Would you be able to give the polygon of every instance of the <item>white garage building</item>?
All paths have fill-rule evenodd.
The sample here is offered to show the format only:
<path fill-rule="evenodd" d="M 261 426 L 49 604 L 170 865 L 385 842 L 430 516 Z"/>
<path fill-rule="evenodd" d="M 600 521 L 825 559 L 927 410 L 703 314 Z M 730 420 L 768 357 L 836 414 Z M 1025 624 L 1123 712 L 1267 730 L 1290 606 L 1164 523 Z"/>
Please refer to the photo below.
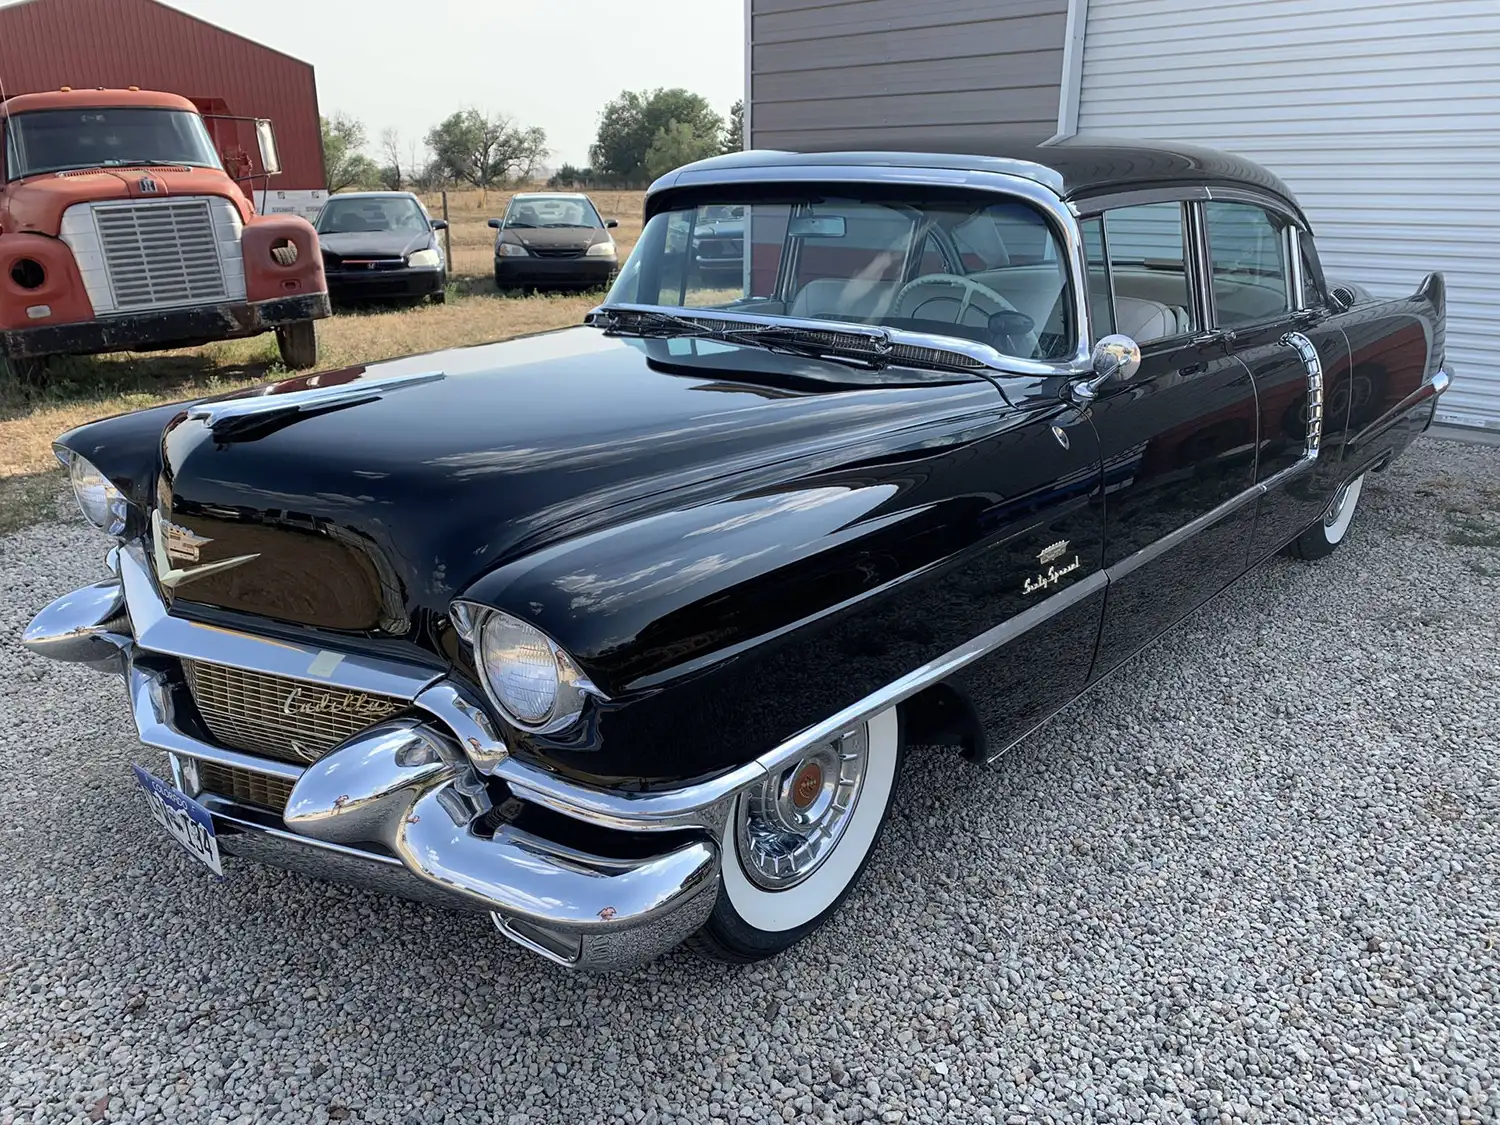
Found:
<path fill-rule="evenodd" d="M 1438 421 L 1500 430 L 1500 116 L 1500 0 L 932 0 L 747 0 L 747 145 L 763 148 L 860 147 L 862 136 L 940 147 L 942 139 L 988 131 L 1032 136 L 1075 133 L 1185 141 L 1241 153 L 1270 167 L 1293 187 L 1312 221 L 1326 270 L 1388 296 L 1410 293 L 1429 269 L 1442 270 L 1449 284 L 1448 358 L 1456 383 L 1440 403 Z"/>

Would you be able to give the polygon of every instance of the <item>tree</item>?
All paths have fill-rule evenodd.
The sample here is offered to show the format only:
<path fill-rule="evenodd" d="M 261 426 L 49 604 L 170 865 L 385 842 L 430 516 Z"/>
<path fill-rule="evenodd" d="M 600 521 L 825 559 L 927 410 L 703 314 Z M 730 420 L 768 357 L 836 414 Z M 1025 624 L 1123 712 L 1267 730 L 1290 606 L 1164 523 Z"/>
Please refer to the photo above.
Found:
<path fill-rule="evenodd" d="M 363 122 L 342 113 L 337 113 L 330 117 L 321 118 L 326 190 L 334 192 L 372 182 L 379 177 L 374 164 L 362 151 L 366 142 Z"/>
<path fill-rule="evenodd" d="M 521 128 L 503 114 L 486 115 L 471 107 L 453 114 L 428 132 L 426 141 L 434 156 L 434 162 L 454 181 L 468 183 L 481 191 L 510 178 L 528 179 L 548 154 L 545 131 L 538 127 Z"/>
<path fill-rule="evenodd" d="M 592 184 L 594 177 L 592 168 L 581 168 L 565 163 L 558 170 L 547 182 L 547 186 L 554 189 L 563 188 L 586 187 Z"/>
<path fill-rule="evenodd" d="M 678 147 L 681 143 L 673 124 L 684 126 L 696 141 L 708 141 L 705 155 L 719 152 L 726 123 L 703 97 L 680 88 L 637 92 L 624 91 L 601 110 L 596 141 L 589 152 L 595 174 L 606 180 L 619 183 L 640 182 L 648 177 L 647 155 L 662 133 L 668 134 L 665 145 Z M 694 151 L 705 152 L 695 144 Z"/>
<path fill-rule="evenodd" d="M 381 169 L 380 176 L 383 186 L 386 190 L 399 191 L 404 190 L 414 171 L 410 163 L 404 162 L 399 131 L 393 128 L 388 128 L 382 131 L 380 143 L 381 151 L 384 162 Z"/>
<path fill-rule="evenodd" d="M 729 113 L 728 123 L 724 131 L 722 150 L 724 154 L 743 151 L 744 147 L 744 99 L 739 99 L 732 106 Z"/>
<path fill-rule="evenodd" d="M 644 169 L 648 177 L 654 179 L 685 164 L 720 154 L 722 141 L 716 136 L 699 136 L 690 124 L 673 120 L 658 131 L 645 155 Z"/>

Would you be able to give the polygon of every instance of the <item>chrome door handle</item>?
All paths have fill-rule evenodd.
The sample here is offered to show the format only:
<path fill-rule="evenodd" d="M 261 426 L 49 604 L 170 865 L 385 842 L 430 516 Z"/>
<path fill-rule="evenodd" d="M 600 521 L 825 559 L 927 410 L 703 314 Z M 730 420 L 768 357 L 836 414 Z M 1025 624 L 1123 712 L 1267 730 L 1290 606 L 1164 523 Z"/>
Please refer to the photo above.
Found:
<path fill-rule="evenodd" d="M 1206 332 L 1192 338 L 1191 342 L 1194 346 L 1203 347 L 1218 343 L 1233 344 L 1235 337 L 1234 332 L 1220 329 Z"/>

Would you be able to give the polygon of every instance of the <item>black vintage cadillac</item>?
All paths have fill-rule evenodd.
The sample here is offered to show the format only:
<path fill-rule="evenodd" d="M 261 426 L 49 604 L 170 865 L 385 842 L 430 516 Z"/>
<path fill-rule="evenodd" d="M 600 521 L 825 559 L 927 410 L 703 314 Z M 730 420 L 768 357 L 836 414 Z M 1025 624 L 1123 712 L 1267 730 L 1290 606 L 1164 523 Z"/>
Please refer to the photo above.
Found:
<path fill-rule="evenodd" d="M 604 303 L 580 327 L 309 377 L 91 423 L 57 441 L 84 515 L 113 538 L 108 577 L 45 608 L 24 636 L 33 652 L 124 674 L 141 741 L 155 753 L 134 768 L 149 810 L 179 843 L 217 872 L 225 853 L 489 913 L 504 936 L 563 966 L 628 967 L 684 942 L 711 957 L 745 963 L 783 951 L 821 925 L 849 893 L 876 846 L 907 747 L 945 747 L 983 765 L 1273 552 L 1318 559 L 1346 539 L 1367 474 L 1383 470 L 1430 422 L 1444 372 L 1444 281 L 1433 273 L 1408 298 L 1384 300 L 1325 279 L 1306 216 L 1280 180 L 1244 159 L 1186 147 L 1079 141 L 1041 147 L 975 146 L 975 154 L 747 152 L 685 166 L 652 186 L 643 234 Z M 730 207 L 743 219 L 739 269 L 704 268 L 696 228 Z"/>

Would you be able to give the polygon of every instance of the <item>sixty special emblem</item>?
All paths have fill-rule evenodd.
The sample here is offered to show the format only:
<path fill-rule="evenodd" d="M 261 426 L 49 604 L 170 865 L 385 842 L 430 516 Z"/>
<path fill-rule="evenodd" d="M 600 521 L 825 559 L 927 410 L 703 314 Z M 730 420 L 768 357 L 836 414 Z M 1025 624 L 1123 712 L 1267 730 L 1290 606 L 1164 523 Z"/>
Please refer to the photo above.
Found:
<path fill-rule="evenodd" d="M 242 555 L 183 569 L 173 567 L 173 560 L 196 562 L 200 557 L 201 548 L 214 540 L 194 534 L 188 529 L 162 519 L 159 510 L 152 510 L 152 542 L 158 582 L 163 588 L 173 589 L 186 582 L 235 567 L 258 558 L 258 554 Z"/>
<path fill-rule="evenodd" d="M 1050 565 L 1060 559 L 1067 553 L 1069 541 L 1061 540 L 1047 546 L 1038 554 L 1038 563 L 1047 566 L 1047 570 L 1042 574 L 1026 579 L 1023 588 L 1023 594 L 1029 594 L 1057 586 L 1063 577 L 1081 568 L 1080 558 L 1075 554 L 1071 562 L 1061 567 Z"/>

